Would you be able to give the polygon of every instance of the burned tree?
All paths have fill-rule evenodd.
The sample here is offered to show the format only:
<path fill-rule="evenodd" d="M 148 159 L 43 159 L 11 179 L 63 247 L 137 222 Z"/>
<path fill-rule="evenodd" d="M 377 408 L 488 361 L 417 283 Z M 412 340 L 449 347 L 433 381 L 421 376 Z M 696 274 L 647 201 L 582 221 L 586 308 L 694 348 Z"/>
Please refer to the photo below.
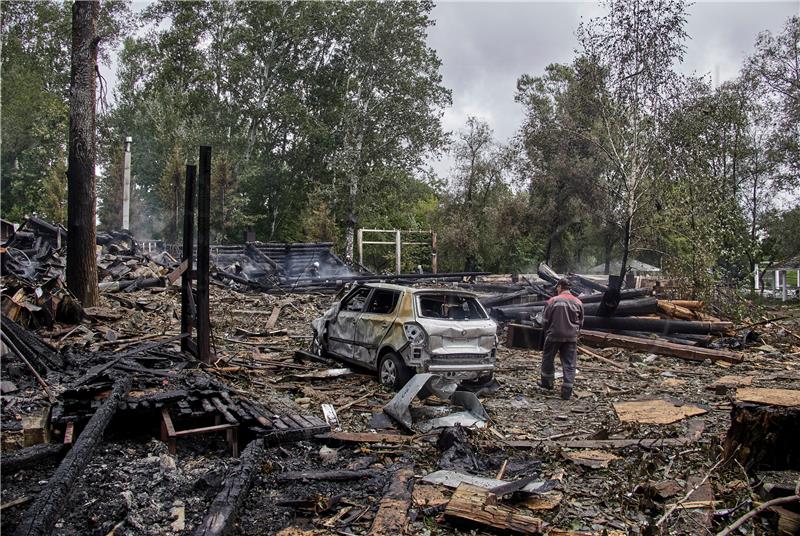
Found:
<path fill-rule="evenodd" d="M 95 77 L 98 41 L 96 30 L 100 4 L 93 0 L 86 2 L 75 2 L 72 7 L 72 45 L 69 110 L 69 147 L 67 177 L 68 181 L 68 248 L 66 272 L 67 285 L 84 306 L 95 306 L 98 299 L 98 282 L 95 251 L 96 234 L 95 223 L 96 198 L 95 189 Z"/>

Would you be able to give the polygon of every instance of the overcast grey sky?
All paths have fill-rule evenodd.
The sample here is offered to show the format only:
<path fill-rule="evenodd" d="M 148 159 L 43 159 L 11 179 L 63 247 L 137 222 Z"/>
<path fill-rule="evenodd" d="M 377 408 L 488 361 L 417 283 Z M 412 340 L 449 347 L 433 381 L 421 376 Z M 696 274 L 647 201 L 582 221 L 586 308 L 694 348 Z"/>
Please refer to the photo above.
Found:
<path fill-rule="evenodd" d="M 455 132 L 462 128 L 468 116 L 474 115 L 487 121 L 494 130 L 499 141 L 503 142 L 513 135 L 520 124 L 523 112 L 514 99 L 517 78 L 523 74 L 539 75 L 549 63 L 571 61 L 577 44 L 575 32 L 579 22 L 602 14 L 602 8 L 596 2 L 439 2 L 432 13 L 437 25 L 429 29 L 428 43 L 441 57 L 444 83 L 453 93 L 453 106 L 444 113 L 444 128 Z M 682 71 L 710 76 L 715 83 L 735 78 L 745 57 L 751 52 L 758 33 L 765 30 L 779 32 L 789 16 L 800 13 L 800 0 L 777 2 L 699 2 L 690 7 L 687 28 L 690 38 Z M 451 163 L 446 159 L 433 165 L 438 173 L 446 175 Z"/>

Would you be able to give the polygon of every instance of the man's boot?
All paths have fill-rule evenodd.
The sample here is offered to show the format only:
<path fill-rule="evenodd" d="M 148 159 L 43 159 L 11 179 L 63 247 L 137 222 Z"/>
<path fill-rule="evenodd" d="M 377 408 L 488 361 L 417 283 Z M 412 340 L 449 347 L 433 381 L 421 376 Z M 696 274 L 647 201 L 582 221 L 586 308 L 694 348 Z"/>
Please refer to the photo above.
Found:
<path fill-rule="evenodd" d="M 566 400 L 570 400 L 572 395 L 572 391 L 573 391 L 572 387 L 562 385 L 561 390 L 561 399 Z"/>
<path fill-rule="evenodd" d="M 548 379 L 542 377 L 538 384 L 541 388 L 549 390 L 553 390 L 554 388 L 554 381 L 552 378 Z"/>

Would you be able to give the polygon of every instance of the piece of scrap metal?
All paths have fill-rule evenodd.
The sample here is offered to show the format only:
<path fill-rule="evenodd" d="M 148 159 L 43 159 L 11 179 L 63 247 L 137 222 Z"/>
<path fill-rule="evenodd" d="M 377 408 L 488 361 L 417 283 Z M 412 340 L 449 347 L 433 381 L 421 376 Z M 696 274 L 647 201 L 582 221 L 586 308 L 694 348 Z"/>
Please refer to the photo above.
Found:
<path fill-rule="evenodd" d="M 432 393 L 442 400 L 449 400 L 463 407 L 466 411 L 452 414 L 427 421 L 419 424 L 421 431 L 428 431 L 435 428 L 459 425 L 466 426 L 482 427 L 489 418 L 485 410 L 475 394 L 467 391 L 456 391 L 457 383 L 444 379 L 441 375 L 430 373 L 423 373 L 414 375 L 405 386 L 384 406 L 383 411 L 407 430 L 412 431 L 413 421 L 410 410 L 410 406 L 414 398 L 421 393 L 425 394 Z"/>

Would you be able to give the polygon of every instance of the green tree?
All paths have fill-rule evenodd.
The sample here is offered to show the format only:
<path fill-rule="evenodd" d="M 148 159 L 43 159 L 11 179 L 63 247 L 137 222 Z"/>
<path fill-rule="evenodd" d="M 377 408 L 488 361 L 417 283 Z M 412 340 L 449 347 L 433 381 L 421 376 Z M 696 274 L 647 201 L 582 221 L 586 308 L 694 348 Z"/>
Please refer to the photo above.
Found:
<path fill-rule="evenodd" d="M 605 77 L 604 83 L 596 85 L 606 89 L 596 95 L 594 105 L 600 117 L 597 125 L 587 136 L 605 156 L 608 165 L 600 183 L 613 203 L 611 213 L 617 215 L 622 257 L 620 275 L 625 276 L 630 251 L 646 225 L 647 209 L 654 205 L 658 185 L 666 177 L 661 141 L 663 122 L 673 104 L 671 90 L 676 87 L 675 64 L 683 59 L 685 38 L 686 6 L 682 0 L 670 0 L 654 3 L 637 0 L 630 2 L 611 0 L 605 3 L 609 13 L 579 26 L 578 36 L 582 52 L 589 60 L 603 68 L 592 72 Z"/>
<path fill-rule="evenodd" d="M 604 208 L 608 205 L 604 191 L 598 187 L 598 180 L 603 170 L 603 161 L 596 146 L 588 137 L 599 118 L 593 103 L 603 79 L 598 66 L 583 58 L 579 58 L 571 65 L 549 65 L 541 77 L 523 76 L 518 80 L 516 100 L 524 106 L 525 119 L 517 137 L 517 145 L 522 157 L 519 173 L 528 191 L 531 204 L 541 228 L 534 231 L 545 238 L 540 259 L 561 269 L 570 269 L 581 261 L 575 253 L 580 249 L 569 243 L 586 229 L 592 227 L 585 224 L 592 218 L 596 218 L 598 230 L 603 230 L 613 223 Z M 616 233 L 606 233 L 612 240 L 603 240 L 612 244 L 616 241 Z M 606 258 L 610 258 L 610 246 Z"/>

